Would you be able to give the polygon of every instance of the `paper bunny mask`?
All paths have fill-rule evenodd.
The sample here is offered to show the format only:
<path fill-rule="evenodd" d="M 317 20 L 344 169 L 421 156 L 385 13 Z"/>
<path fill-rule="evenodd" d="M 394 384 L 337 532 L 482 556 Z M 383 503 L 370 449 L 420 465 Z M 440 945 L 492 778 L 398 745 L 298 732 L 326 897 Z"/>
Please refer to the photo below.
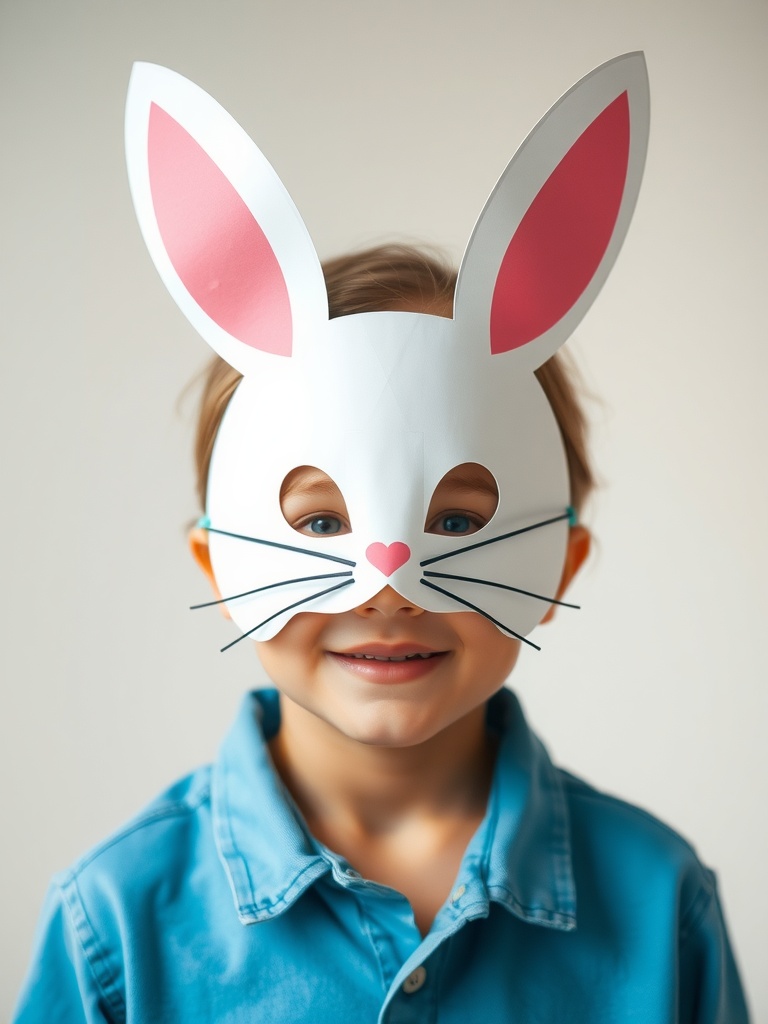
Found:
<path fill-rule="evenodd" d="M 297 612 L 344 612 L 368 600 L 387 584 L 416 605 L 438 612 L 475 610 L 512 636 L 523 639 L 547 612 L 562 571 L 568 528 L 569 483 L 563 446 L 556 420 L 533 372 L 568 338 L 596 296 L 617 256 L 637 198 L 648 136 L 648 92 L 644 58 L 636 52 L 605 63 L 572 88 L 536 126 L 504 172 L 476 224 L 459 271 L 453 319 L 408 312 L 372 312 L 330 319 L 323 274 L 305 225 L 273 169 L 239 126 L 211 97 L 179 75 L 154 65 L 135 64 L 126 105 L 126 146 L 131 189 L 143 236 L 164 283 L 188 319 L 215 351 L 243 375 L 221 423 L 211 460 L 207 512 L 213 570 L 232 617 L 245 635 L 268 640 Z M 471 537 L 425 533 L 425 518 L 433 492 L 446 473 L 462 463 L 480 463 L 498 483 L 499 505 L 491 521 Z M 346 501 L 352 532 L 316 538 L 295 532 L 280 512 L 280 489 L 287 475 L 298 466 L 315 466 L 334 479 Z"/>

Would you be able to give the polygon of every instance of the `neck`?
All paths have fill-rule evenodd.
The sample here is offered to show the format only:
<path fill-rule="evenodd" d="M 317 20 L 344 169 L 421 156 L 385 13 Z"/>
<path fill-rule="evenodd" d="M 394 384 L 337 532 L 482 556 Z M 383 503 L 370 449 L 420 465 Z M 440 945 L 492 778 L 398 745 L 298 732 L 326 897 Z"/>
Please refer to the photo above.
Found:
<path fill-rule="evenodd" d="M 281 728 L 269 747 L 275 766 L 314 834 L 330 846 L 340 847 L 332 841 L 336 832 L 375 835 L 395 830 L 408 820 L 471 819 L 479 822 L 484 814 L 493 769 L 494 749 L 485 729 L 485 708 L 483 704 L 430 739 L 412 746 L 396 747 L 363 743 L 351 738 L 286 697 L 281 695 Z"/>

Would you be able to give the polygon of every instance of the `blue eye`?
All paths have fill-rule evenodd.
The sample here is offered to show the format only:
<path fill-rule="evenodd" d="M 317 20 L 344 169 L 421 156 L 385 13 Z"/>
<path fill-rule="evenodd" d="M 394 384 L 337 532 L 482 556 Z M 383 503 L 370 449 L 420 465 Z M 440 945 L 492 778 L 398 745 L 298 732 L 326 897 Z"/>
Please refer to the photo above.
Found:
<path fill-rule="evenodd" d="M 329 516 L 314 518 L 306 525 L 311 532 L 318 535 L 330 535 L 338 533 L 342 528 L 342 524 L 339 518 Z"/>
<path fill-rule="evenodd" d="M 471 530 L 474 525 L 468 516 L 459 514 L 452 514 L 445 517 L 441 520 L 442 531 L 449 534 L 458 534 L 465 533 Z"/>

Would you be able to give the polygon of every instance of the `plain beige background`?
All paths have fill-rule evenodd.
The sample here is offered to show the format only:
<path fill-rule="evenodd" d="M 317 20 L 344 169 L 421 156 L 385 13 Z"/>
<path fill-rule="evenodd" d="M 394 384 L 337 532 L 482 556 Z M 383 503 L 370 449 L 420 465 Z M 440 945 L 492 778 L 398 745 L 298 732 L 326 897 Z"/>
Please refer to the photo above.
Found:
<path fill-rule="evenodd" d="M 131 210 L 123 160 L 122 113 L 131 61 L 156 60 L 184 73 L 212 93 L 251 133 L 286 182 L 323 256 L 393 235 L 442 244 L 457 259 L 494 180 L 530 127 L 561 93 L 595 65 L 627 49 L 646 50 L 652 89 L 652 137 L 646 177 L 630 235 L 608 284 L 571 342 L 592 391 L 595 449 L 604 485 L 589 520 L 598 538 L 598 553 L 573 590 L 583 607 L 539 631 L 542 654 L 526 653 L 513 677 L 534 722 L 560 763 L 674 823 L 718 872 L 729 921 L 757 1021 L 768 1019 L 765 946 L 768 779 L 766 669 L 766 289 L 768 8 L 764 0 L 584 0 L 580 2 L 297 0 L 131 0 L 3 0 L 0 10 L 2 393 L 3 640 L 0 647 L 2 791 L 0 1017 L 7 1018 L 28 959 L 33 928 L 48 877 L 130 815 L 175 777 L 211 758 L 244 689 L 262 679 L 252 649 L 217 653 L 233 632 L 216 614 L 185 610 L 207 592 L 185 553 L 184 524 L 196 515 L 190 457 L 192 403 L 177 409 L 177 397 L 208 354 L 165 293 L 146 253 Z"/>

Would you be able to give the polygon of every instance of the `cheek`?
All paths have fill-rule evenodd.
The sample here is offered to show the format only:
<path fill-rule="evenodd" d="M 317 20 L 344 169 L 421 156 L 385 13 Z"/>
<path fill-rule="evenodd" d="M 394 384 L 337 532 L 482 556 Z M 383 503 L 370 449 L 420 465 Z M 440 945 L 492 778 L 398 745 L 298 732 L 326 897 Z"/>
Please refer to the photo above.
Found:
<path fill-rule="evenodd" d="M 503 634 L 494 624 L 475 613 L 461 615 L 464 620 L 461 625 L 460 633 L 465 648 L 477 661 L 477 667 L 489 681 L 495 681 L 501 685 L 515 667 L 521 648 L 520 642 Z"/>
<path fill-rule="evenodd" d="M 286 669 L 285 660 L 281 654 L 281 648 L 279 643 L 276 638 L 269 641 L 259 642 L 255 642 L 255 648 L 263 669 L 269 678 L 274 684 L 279 686 L 279 681 Z"/>
<path fill-rule="evenodd" d="M 493 644 L 488 644 L 486 649 L 488 669 L 494 673 L 502 685 L 514 669 L 520 652 L 521 645 L 519 641 L 504 636 L 498 631 L 498 640 Z"/>
<path fill-rule="evenodd" d="M 328 616 L 310 613 L 302 613 L 293 617 L 271 640 L 256 642 L 256 650 L 262 665 L 271 679 L 279 686 L 282 679 L 304 678 L 324 652 L 322 637 Z"/>

